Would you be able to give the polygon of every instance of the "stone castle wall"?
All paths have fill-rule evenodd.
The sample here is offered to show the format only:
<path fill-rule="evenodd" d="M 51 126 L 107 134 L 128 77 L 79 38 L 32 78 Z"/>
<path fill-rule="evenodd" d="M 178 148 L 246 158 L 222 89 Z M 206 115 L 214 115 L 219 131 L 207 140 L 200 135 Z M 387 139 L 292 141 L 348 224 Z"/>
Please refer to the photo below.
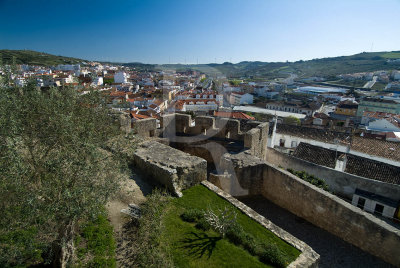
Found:
<path fill-rule="evenodd" d="M 142 172 L 154 183 L 163 185 L 176 195 L 181 197 L 181 191 L 199 183 L 202 181 L 207 179 L 207 164 L 205 160 L 195 156 L 190 155 L 166 145 L 153 141 L 147 141 L 138 145 L 138 147 L 134 153 L 132 161 L 135 167 Z"/>
<path fill-rule="evenodd" d="M 245 195 L 261 195 L 281 207 L 352 244 L 396 266 L 400 266 L 400 255 L 398 250 L 400 246 L 400 231 L 370 214 L 319 188 L 304 181 L 290 173 L 274 166 L 245 152 L 234 155 L 225 154 L 221 161 L 227 163 L 231 162 L 235 170 L 234 174 L 217 175 L 209 176 L 213 183 L 234 196 Z"/>
<path fill-rule="evenodd" d="M 213 140 L 214 142 L 221 143 L 226 139 L 241 145 L 243 150 L 250 150 L 251 154 L 263 159 L 266 157 L 266 147 L 268 136 L 268 123 L 255 122 L 243 123 L 241 124 L 239 120 L 224 118 L 217 118 L 206 116 L 197 116 L 193 121 L 190 115 L 182 114 L 169 114 L 161 117 L 159 130 L 155 119 L 151 118 L 133 122 L 132 125 L 133 132 L 144 137 L 159 136 L 167 139 L 171 142 L 182 143 L 187 145 L 194 144 L 198 145 L 201 142 Z M 245 131 L 240 130 L 243 128 Z"/>
<path fill-rule="evenodd" d="M 325 180 L 331 190 L 336 194 L 347 199 L 351 200 L 356 188 L 371 192 L 389 198 L 396 200 L 400 200 L 400 186 L 375 180 L 365 178 L 326 167 L 321 166 L 280 152 L 274 149 L 268 148 L 267 157 L 267 161 L 275 165 L 283 167 L 284 169 L 291 168 L 299 171 L 303 171 Z"/>

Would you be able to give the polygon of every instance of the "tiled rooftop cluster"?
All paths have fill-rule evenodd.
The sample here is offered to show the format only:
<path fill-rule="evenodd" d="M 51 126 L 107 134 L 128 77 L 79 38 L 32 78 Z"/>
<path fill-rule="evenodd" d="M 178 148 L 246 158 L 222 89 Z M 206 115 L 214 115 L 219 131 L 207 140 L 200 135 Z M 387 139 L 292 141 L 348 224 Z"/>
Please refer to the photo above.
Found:
<path fill-rule="evenodd" d="M 346 138 L 348 138 L 349 134 L 322 129 L 311 128 L 307 127 L 293 125 L 281 124 L 277 124 L 277 133 L 290 135 L 295 136 L 306 139 L 315 140 L 330 143 L 335 143 L 335 140 L 342 141 L 340 142 L 346 143 Z"/>
<path fill-rule="evenodd" d="M 400 184 L 400 167 L 393 166 L 385 163 L 350 154 L 347 154 L 347 163 L 345 172 L 359 176 L 394 184 Z M 295 157 L 320 165 L 332 168 L 334 168 L 336 163 L 336 154 L 338 158 L 343 153 L 337 153 L 333 150 L 323 148 L 306 143 L 300 143 L 293 154 Z"/>
<path fill-rule="evenodd" d="M 293 154 L 295 157 L 320 165 L 332 168 L 335 168 L 335 166 L 337 154 L 335 151 L 331 150 L 305 143 L 301 142 L 297 147 Z M 339 151 L 338 155 L 342 154 Z"/>

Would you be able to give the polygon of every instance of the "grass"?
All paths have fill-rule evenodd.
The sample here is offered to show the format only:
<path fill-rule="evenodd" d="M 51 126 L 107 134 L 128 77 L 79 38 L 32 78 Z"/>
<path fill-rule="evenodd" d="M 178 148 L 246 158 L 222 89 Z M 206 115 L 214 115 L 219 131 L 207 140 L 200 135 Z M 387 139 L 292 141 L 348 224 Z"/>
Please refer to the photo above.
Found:
<path fill-rule="evenodd" d="M 76 265 L 78 267 L 116 267 L 115 251 L 116 247 L 113 235 L 113 229 L 104 212 L 93 221 L 87 222 L 80 226 L 80 231 L 75 240 L 75 244 L 77 247 L 77 251 L 78 261 Z"/>
<path fill-rule="evenodd" d="M 331 81 L 327 81 L 327 83 L 338 85 L 352 86 L 355 87 L 362 87 L 369 81 L 361 80 L 349 81 L 340 79 L 340 80 Z"/>
<path fill-rule="evenodd" d="M 183 192 L 183 197 L 178 199 L 174 199 L 167 205 L 163 220 L 163 230 L 161 236 L 161 243 L 168 246 L 168 253 L 177 267 L 273 267 L 263 264 L 257 257 L 253 256 L 242 247 L 235 245 L 225 238 L 221 238 L 219 234 L 212 230 L 203 231 L 195 227 L 195 223 L 185 222 L 179 217 L 185 210 L 196 209 L 204 210 L 210 207 L 214 210 L 229 207 L 237 212 L 237 222 L 242 226 L 243 230 L 267 244 L 269 243 L 276 244 L 280 250 L 290 262 L 296 259 L 300 252 L 296 249 L 279 238 L 259 224 L 241 212 L 231 204 L 203 186 L 199 185 L 191 188 Z"/>
<path fill-rule="evenodd" d="M 387 84 L 388 83 L 376 82 L 372 87 L 371 89 L 375 90 L 382 91 L 384 90 Z"/>
<path fill-rule="evenodd" d="M 383 54 L 382 57 L 385 58 L 392 59 L 396 59 L 400 58 L 400 52 L 390 52 Z"/>

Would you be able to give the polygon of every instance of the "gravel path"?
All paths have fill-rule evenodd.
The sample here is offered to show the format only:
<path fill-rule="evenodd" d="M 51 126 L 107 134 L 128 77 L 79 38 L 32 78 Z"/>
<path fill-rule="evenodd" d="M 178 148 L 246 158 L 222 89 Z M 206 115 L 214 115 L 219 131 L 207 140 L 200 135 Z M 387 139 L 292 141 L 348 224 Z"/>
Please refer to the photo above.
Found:
<path fill-rule="evenodd" d="M 263 197 L 259 196 L 255 197 L 237 198 L 241 201 L 268 219 L 272 222 L 306 243 L 314 249 L 321 257 L 320 263 L 319 267 L 375 267 L 393 267 L 380 259 L 369 254 L 322 229 L 310 223 L 303 219 L 298 217 L 286 210 L 276 205 Z"/>

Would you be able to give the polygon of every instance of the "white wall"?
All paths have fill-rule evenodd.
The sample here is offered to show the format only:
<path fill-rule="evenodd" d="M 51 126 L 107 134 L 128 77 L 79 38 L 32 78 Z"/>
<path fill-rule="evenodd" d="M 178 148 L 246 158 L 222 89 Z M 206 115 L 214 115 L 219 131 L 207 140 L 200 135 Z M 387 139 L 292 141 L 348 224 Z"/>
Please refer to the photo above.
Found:
<path fill-rule="evenodd" d="M 376 204 L 380 204 L 380 205 L 384 206 L 383 212 L 382 215 L 386 217 L 392 218 L 393 217 L 396 210 L 396 208 L 390 206 L 376 201 L 375 200 L 371 200 L 365 197 L 362 196 L 360 197 L 366 199 L 363 211 L 364 210 L 371 213 L 374 213 L 375 208 Z M 360 196 L 359 196 L 355 194 L 353 196 L 352 205 L 357 206 Z"/>

